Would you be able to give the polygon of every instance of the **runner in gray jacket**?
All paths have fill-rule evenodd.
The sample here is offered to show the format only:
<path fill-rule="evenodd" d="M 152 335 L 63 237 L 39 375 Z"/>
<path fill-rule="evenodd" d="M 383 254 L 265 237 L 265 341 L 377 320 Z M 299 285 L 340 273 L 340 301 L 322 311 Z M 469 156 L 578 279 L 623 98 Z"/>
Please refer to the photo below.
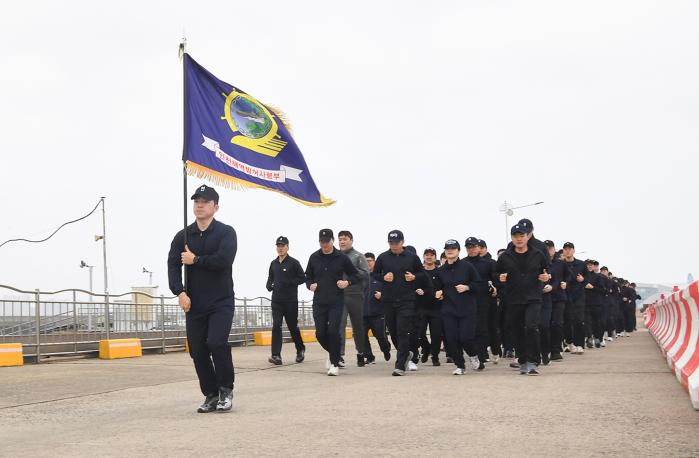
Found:
<path fill-rule="evenodd" d="M 353 337 L 357 353 L 357 365 L 362 368 L 365 364 L 364 349 L 365 341 L 364 337 L 365 333 L 363 315 L 365 293 L 365 289 L 368 283 L 369 273 L 368 265 L 365 257 L 362 253 L 353 248 L 353 236 L 350 231 L 344 230 L 338 233 L 338 240 L 341 251 L 350 258 L 352 263 L 358 271 L 358 277 L 359 281 L 345 289 L 344 306 L 343 314 L 341 324 L 341 354 L 340 367 L 344 367 L 344 362 L 347 320 L 348 314 L 351 322 Z"/>

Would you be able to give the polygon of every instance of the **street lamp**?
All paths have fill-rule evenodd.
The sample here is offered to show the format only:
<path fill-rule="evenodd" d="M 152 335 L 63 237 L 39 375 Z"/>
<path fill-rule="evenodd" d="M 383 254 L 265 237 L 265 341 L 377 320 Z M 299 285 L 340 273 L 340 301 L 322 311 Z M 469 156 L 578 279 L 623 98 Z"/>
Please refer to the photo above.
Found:
<path fill-rule="evenodd" d="M 540 205 L 544 203 L 543 201 L 528 204 L 519 206 L 511 206 L 513 205 L 505 200 L 504 203 L 498 209 L 505 214 L 506 243 L 509 243 L 510 237 L 509 216 L 513 216 L 514 212 L 513 210 Z"/>
<path fill-rule="evenodd" d="M 152 285 L 153 273 L 154 272 L 147 270 L 144 266 L 142 269 L 143 274 L 144 273 L 148 273 L 149 275 L 149 285 Z"/>
<path fill-rule="evenodd" d="M 82 260 L 81 259 L 79 268 L 89 268 L 89 290 L 92 294 L 93 290 L 93 270 L 94 266 L 90 265 L 89 265 Z M 90 302 L 94 301 L 93 300 L 93 296 L 91 294 L 89 297 Z"/>

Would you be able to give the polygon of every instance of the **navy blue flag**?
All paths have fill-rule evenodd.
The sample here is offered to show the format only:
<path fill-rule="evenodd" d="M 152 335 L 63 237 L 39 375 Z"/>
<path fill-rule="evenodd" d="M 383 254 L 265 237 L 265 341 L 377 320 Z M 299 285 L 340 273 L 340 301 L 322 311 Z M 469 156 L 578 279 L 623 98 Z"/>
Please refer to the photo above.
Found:
<path fill-rule="evenodd" d="M 314 182 L 304 158 L 281 118 L 278 110 L 263 104 L 242 90 L 216 78 L 188 55 L 184 53 L 185 79 L 185 147 L 183 159 L 186 163 L 188 172 L 225 186 L 238 189 L 255 187 L 279 192 L 309 206 L 329 206 L 335 202 L 322 196 Z"/>

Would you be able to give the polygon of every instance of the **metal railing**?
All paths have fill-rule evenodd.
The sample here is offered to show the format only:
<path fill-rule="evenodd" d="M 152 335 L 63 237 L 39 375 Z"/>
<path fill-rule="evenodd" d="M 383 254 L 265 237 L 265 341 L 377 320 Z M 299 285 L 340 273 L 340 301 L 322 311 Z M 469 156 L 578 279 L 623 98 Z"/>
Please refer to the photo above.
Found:
<path fill-rule="evenodd" d="M 33 297 L 16 300 L 0 300 L 0 343 L 23 343 L 25 357 L 32 357 L 39 363 L 43 357 L 56 356 L 97 354 L 100 339 L 140 337 L 144 350 L 157 350 L 163 353 L 169 349 L 184 349 L 186 338 L 186 321 L 184 313 L 173 296 L 154 296 L 144 292 L 134 291 L 117 295 L 99 294 L 80 289 L 66 289 L 58 291 L 27 291 L 1 284 L 0 288 Z M 229 338 L 229 343 L 247 346 L 254 338 L 254 333 L 261 330 L 270 330 L 272 326 L 272 312 L 270 299 L 263 297 L 250 298 L 235 298 L 236 310 Z M 312 303 L 308 301 L 299 301 L 298 323 L 301 328 L 313 327 Z M 79 294 L 88 296 L 90 300 L 76 300 Z M 73 296 L 68 300 L 58 300 L 59 296 Z M 284 335 L 288 337 L 288 330 L 283 328 Z"/>

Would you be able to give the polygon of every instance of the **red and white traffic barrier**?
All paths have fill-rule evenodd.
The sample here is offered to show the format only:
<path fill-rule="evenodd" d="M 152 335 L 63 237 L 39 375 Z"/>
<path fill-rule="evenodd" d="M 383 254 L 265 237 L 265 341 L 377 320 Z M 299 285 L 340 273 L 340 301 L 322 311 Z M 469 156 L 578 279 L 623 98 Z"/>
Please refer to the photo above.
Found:
<path fill-rule="evenodd" d="M 682 386 L 688 391 L 694 408 L 699 410 L 699 281 L 691 284 L 683 290 L 678 290 L 666 297 L 662 295 L 660 300 L 648 307 L 644 318 L 647 329 L 656 340 L 670 367 L 675 373 Z"/>

